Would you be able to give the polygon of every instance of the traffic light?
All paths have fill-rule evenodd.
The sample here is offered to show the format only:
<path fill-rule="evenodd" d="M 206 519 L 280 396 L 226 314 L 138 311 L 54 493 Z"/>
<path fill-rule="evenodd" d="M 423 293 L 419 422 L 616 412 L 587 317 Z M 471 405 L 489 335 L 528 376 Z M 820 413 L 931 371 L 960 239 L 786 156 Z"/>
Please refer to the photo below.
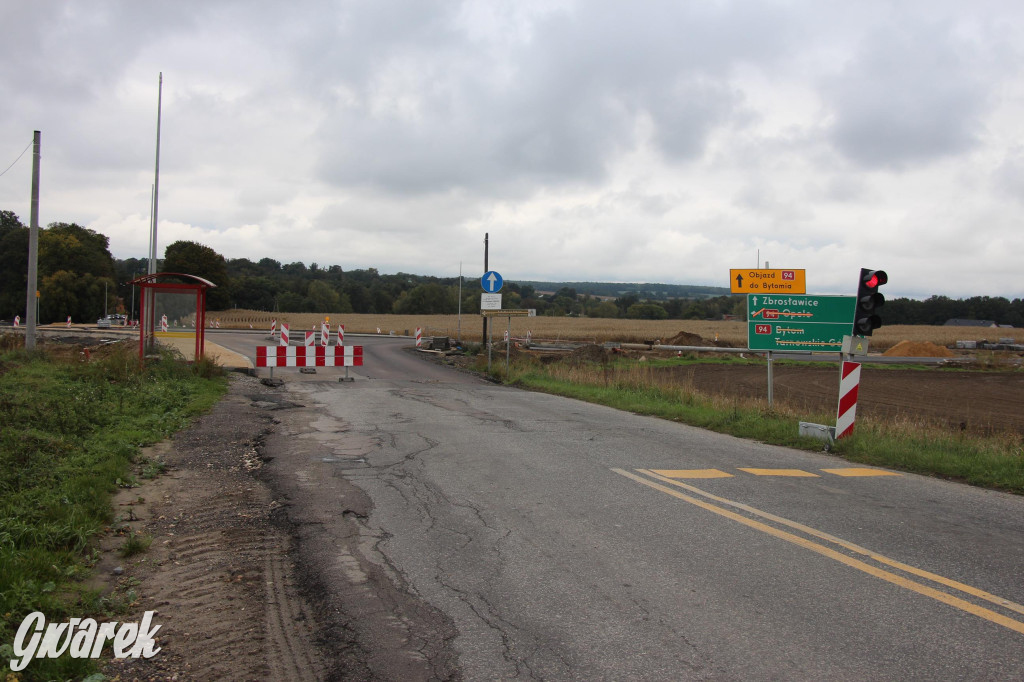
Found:
<path fill-rule="evenodd" d="M 854 334 L 864 336 L 871 336 L 873 331 L 882 325 L 881 319 L 876 310 L 884 305 L 885 298 L 877 289 L 888 282 L 885 271 L 862 268 L 860 272 L 853 329 Z"/>

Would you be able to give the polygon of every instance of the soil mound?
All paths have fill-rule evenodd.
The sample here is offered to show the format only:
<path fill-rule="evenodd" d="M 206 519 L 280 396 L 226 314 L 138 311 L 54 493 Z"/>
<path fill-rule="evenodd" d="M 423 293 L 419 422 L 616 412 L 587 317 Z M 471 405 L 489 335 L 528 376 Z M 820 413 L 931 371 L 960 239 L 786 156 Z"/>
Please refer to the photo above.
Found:
<path fill-rule="evenodd" d="M 609 354 L 602 346 L 590 344 L 577 348 L 569 353 L 568 358 L 571 362 L 605 362 Z"/>
<path fill-rule="evenodd" d="M 664 345 L 691 346 L 706 346 L 711 345 L 700 336 L 689 332 L 682 331 L 664 342 Z"/>
<path fill-rule="evenodd" d="M 953 357 L 954 355 L 948 348 L 934 344 L 930 342 L 913 342 L 904 340 L 884 352 L 883 355 L 887 356 L 904 357 Z"/>

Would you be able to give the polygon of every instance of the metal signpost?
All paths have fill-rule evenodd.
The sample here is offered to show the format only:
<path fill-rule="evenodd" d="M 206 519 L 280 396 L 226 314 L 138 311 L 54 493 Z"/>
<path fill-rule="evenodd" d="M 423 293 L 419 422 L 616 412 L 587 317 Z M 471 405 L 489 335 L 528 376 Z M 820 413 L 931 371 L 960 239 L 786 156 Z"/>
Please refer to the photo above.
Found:
<path fill-rule="evenodd" d="M 500 311 L 501 307 L 501 294 L 498 293 L 503 285 L 503 279 L 500 274 L 495 271 L 487 271 L 481 278 L 481 284 L 482 288 L 485 293 L 481 295 L 481 312 L 490 311 Z M 491 369 L 492 344 L 493 330 L 486 323 L 487 315 L 484 315 L 485 323 L 485 328 L 489 331 L 488 338 L 482 340 L 487 343 L 488 353 L 488 373 Z"/>
<path fill-rule="evenodd" d="M 749 294 L 748 299 L 748 349 L 767 351 L 768 387 L 768 402 L 770 407 L 773 403 L 773 351 L 829 352 L 842 350 L 844 337 L 850 334 L 857 297 L 843 296 L 822 296 L 759 294 Z"/>

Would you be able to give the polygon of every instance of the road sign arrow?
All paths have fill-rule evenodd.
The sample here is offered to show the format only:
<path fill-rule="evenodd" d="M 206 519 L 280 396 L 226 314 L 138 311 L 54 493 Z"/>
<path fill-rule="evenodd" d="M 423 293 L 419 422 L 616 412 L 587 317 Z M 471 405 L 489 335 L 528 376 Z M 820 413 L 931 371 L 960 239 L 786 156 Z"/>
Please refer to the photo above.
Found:
<path fill-rule="evenodd" d="M 487 279 L 490 285 L 489 290 L 494 291 L 497 279 L 494 273 L 491 273 Z"/>
<path fill-rule="evenodd" d="M 743 283 L 743 279 L 742 274 L 737 274 L 736 277 L 737 288 L 742 289 Z"/>

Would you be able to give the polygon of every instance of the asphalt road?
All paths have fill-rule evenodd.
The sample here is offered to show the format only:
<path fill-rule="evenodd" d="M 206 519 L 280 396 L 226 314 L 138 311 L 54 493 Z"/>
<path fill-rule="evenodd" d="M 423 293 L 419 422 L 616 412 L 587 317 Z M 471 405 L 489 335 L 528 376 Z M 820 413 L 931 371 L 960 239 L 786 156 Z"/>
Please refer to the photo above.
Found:
<path fill-rule="evenodd" d="M 423 360 L 408 351 L 409 339 L 347 338 L 364 346 L 365 366 L 353 369 L 354 383 L 338 383 L 339 369 L 309 375 L 278 369 L 288 399 L 302 406 L 284 416 L 272 466 L 305 550 L 302 560 L 318 575 L 323 599 L 339 616 L 367 678 L 659 680 L 705 679 L 866 680 L 1024 680 L 1024 498 L 896 472 L 857 467 L 833 457 L 755 443 L 585 403 L 504 387 Z M 251 355 L 262 336 L 219 333 L 210 340 Z M 362 529 L 356 538 L 342 527 L 355 517 Z M 381 597 L 383 581 L 391 583 L 392 597 Z"/>

